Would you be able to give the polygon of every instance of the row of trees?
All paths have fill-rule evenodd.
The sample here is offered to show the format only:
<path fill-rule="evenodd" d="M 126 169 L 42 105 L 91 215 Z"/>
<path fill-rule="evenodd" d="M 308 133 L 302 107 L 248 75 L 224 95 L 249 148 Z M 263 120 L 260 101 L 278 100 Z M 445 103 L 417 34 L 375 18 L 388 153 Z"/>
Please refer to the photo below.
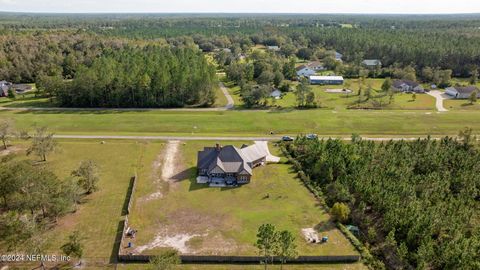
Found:
<path fill-rule="evenodd" d="M 34 249 L 40 249 L 42 245 L 41 232 L 57 221 L 57 218 L 77 209 L 77 205 L 81 203 L 84 196 L 97 190 L 100 177 L 98 165 L 94 161 L 88 160 L 82 161 L 77 169 L 73 170 L 70 176 L 65 179 L 60 179 L 45 164 L 47 154 L 56 149 L 57 145 L 52 136 L 45 128 L 37 128 L 32 137 L 31 146 L 27 149 L 27 154 L 34 153 L 44 162 L 39 162 L 28 159 L 23 159 L 19 156 L 14 154 L 7 155 L 2 158 L 0 164 L 0 242 L 6 246 L 7 251 L 24 251 Z"/>
<path fill-rule="evenodd" d="M 295 241 L 295 238 L 291 232 L 286 230 L 281 231 L 277 231 L 276 227 L 271 224 L 264 224 L 259 227 L 257 235 L 257 240 L 255 244 L 259 251 L 259 253 L 263 258 L 264 269 L 267 269 L 268 265 L 269 264 L 274 262 L 274 257 L 277 256 L 281 264 L 280 270 L 283 268 L 283 264 L 287 262 L 288 259 L 292 259 L 297 257 L 297 253 Z"/>
<path fill-rule="evenodd" d="M 478 224 L 480 189 L 480 151 L 474 145 L 476 141 L 470 128 L 460 133 L 460 139 L 445 137 L 440 140 L 422 139 L 410 142 L 406 141 L 392 141 L 379 143 L 364 140 L 354 135 L 351 143 L 333 139 L 325 140 L 309 140 L 301 137 L 287 147 L 289 152 L 300 164 L 314 186 L 324 193 L 327 205 L 332 207 L 332 213 L 339 221 L 358 224 L 362 232 L 360 236 L 370 247 L 372 252 L 390 269 L 479 269 L 480 228 Z"/>
<path fill-rule="evenodd" d="M 92 66 L 81 66 L 77 69 L 75 77 L 71 82 L 64 82 L 60 76 L 40 76 L 37 87 L 47 95 L 55 98 L 61 106 L 80 107 L 163 107 L 204 106 L 212 105 L 215 101 L 216 80 L 214 67 L 207 62 L 203 55 L 192 49 L 173 49 L 155 46 L 148 46 L 141 48 L 137 47 L 114 51 L 103 55 L 93 61 Z"/>

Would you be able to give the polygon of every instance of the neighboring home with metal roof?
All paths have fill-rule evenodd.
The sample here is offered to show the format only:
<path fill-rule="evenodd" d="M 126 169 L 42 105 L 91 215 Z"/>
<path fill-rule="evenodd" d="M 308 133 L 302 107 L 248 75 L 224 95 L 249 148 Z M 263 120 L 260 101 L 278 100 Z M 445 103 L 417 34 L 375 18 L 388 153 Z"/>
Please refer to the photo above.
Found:
<path fill-rule="evenodd" d="M 480 98 L 480 93 L 479 89 L 475 86 L 468 86 L 464 87 L 460 86 L 453 86 L 455 87 L 450 87 L 446 88 L 445 93 L 446 94 L 453 97 L 453 98 L 462 99 L 469 99 L 473 91 L 477 93 L 477 97 Z"/>
<path fill-rule="evenodd" d="M 267 46 L 267 49 L 270 50 L 275 51 L 279 51 L 280 49 L 280 47 L 278 46 Z"/>
<path fill-rule="evenodd" d="M 231 145 L 223 146 L 223 147 L 218 144 L 214 147 L 206 147 L 201 151 L 198 152 L 197 166 L 198 172 L 197 183 L 207 183 L 213 186 L 219 186 L 243 184 L 249 183 L 253 174 L 252 170 L 257 166 L 265 164 L 268 153 L 262 148 L 255 144 L 249 146 L 244 145 L 240 148 Z"/>
<path fill-rule="evenodd" d="M 344 80 L 343 76 L 310 76 L 309 78 L 310 84 L 327 85 L 339 85 L 343 84 Z"/>
<path fill-rule="evenodd" d="M 272 97 L 276 99 L 280 99 L 282 95 L 282 92 L 280 90 L 276 89 L 275 89 L 271 92 L 270 97 Z"/>
<path fill-rule="evenodd" d="M 306 65 L 301 65 L 296 68 L 296 73 L 298 77 L 307 77 L 316 74 L 316 72 L 315 70 L 311 68 Z"/>
<path fill-rule="evenodd" d="M 424 87 L 420 84 L 417 82 L 416 82 L 409 80 L 395 80 L 393 83 L 393 87 L 392 85 L 393 90 L 400 92 L 409 92 L 424 93 L 425 91 Z"/>
<path fill-rule="evenodd" d="M 380 67 L 382 66 L 382 62 L 380 60 L 376 59 L 367 59 L 362 61 L 362 65 L 363 65 L 368 68 L 373 68 Z"/>

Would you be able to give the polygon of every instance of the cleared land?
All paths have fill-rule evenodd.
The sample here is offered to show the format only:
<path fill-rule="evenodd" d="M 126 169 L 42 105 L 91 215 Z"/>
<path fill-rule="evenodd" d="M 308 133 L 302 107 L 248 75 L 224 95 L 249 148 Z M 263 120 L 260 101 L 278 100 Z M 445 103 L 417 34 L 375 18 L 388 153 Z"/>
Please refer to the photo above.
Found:
<path fill-rule="evenodd" d="M 295 110 L 261 111 L 238 111 L 200 112 L 196 113 L 173 111 L 114 111 L 0 111 L 0 119 L 13 119 L 18 129 L 30 129 L 35 125 L 48 127 L 58 134 L 115 135 L 166 135 L 189 136 L 262 136 L 269 135 L 271 130 L 278 134 L 295 134 L 312 132 L 322 135 L 344 135 L 348 136 L 354 133 L 365 135 L 389 136 L 418 135 L 456 135 L 458 131 L 466 127 L 479 128 L 480 111 L 452 111 L 444 113 L 417 111 L 361 111 Z"/>
<path fill-rule="evenodd" d="M 138 179 L 135 197 L 135 204 L 129 219 L 130 225 L 139 231 L 133 242 L 135 247 L 124 251 L 145 254 L 155 254 L 160 250 L 169 247 L 179 249 L 183 254 L 218 255 L 257 255 L 257 250 L 253 245 L 258 227 L 265 223 L 275 224 L 277 228 L 290 230 L 296 237 L 299 253 L 303 255 L 346 255 L 357 254 L 352 245 L 330 221 L 330 217 L 295 176 L 287 164 L 272 164 L 255 169 L 251 183 L 237 188 L 209 188 L 208 186 L 196 183 L 196 152 L 206 146 L 211 145 L 212 142 L 193 141 L 181 143 L 171 141 L 150 167 L 161 168 L 162 172 L 154 169 L 152 175 Z M 319 232 L 319 236 L 329 236 L 328 244 L 310 244 L 306 242 L 302 233 L 304 228 L 314 228 Z M 234 144 L 240 146 L 243 142 L 225 142 L 225 144 Z M 171 159 L 172 153 L 178 153 L 175 159 Z M 165 174 L 166 169 L 170 172 Z"/>

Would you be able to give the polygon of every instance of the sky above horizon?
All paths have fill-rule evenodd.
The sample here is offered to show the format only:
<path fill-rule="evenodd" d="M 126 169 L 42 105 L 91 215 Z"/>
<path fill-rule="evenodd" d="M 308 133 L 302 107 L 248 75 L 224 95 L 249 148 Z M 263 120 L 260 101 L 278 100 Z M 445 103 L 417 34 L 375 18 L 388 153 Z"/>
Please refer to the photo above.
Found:
<path fill-rule="evenodd" d="M 104 12 L 119 13 L 139 13 L 144 12 L 157 13 L 357 13 L 432 14 L 437 13 L 441 14 L 462 13 L 480 13 L 480 0 L 459 0 L 455 1 L 437 0 L 321 0 L 247 0 L 237 1 L 215 0 L 90 0 L 0 0 L 0 11 L 29 12 L 89 13 L 93 12 L 100 13 Z"/>

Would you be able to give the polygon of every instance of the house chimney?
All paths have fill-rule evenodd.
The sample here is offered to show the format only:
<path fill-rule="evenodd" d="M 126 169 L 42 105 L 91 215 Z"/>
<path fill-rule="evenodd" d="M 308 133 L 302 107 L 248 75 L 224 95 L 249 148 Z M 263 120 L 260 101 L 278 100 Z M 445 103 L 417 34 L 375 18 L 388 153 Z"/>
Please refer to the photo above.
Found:
<path fill-rule="evenodd" d="M 220 144 L 216 143 L 215 147 L 216 151 L 220 152 L 218 151 L 220 151 L 222 147 L 221 148 Z"/>

